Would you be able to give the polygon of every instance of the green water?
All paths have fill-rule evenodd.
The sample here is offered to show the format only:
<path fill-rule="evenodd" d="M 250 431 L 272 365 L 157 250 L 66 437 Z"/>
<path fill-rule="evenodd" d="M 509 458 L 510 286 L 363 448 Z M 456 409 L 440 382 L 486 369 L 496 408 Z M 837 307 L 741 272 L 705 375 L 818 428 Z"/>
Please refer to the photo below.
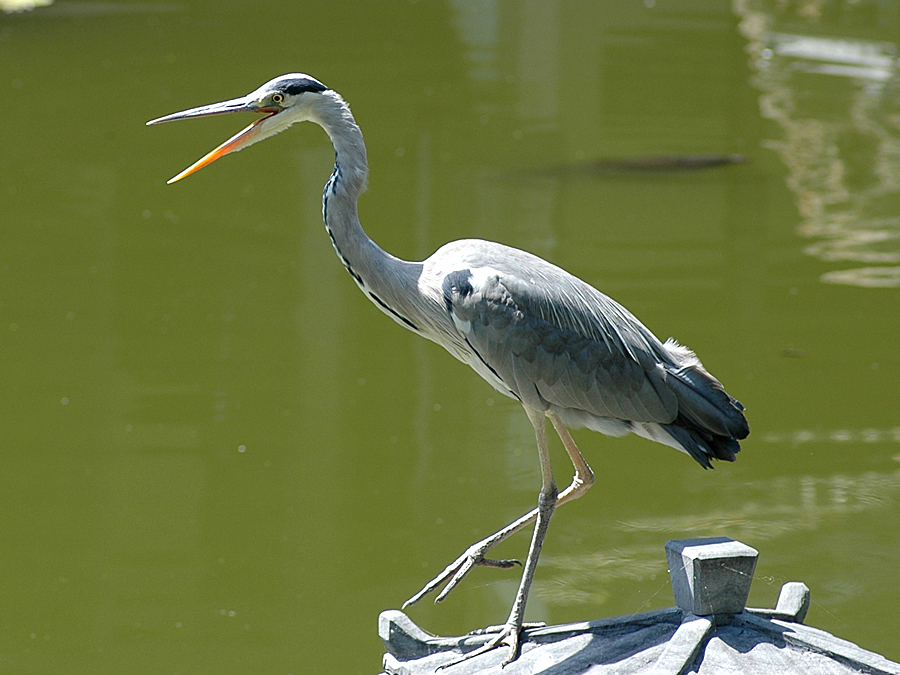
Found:
<path fill-rule="evenodd" d="M 399 605 L 467 546 L 529 509 L 536 501 L 540 472 L 526 415 L 439 348 L 399 328 L 368 303 L 338 262 L 322 226 L 320 197 L 334 154 L 322 130 L 306 124 L 167 187 L 167 180 L 249 121 L 228 116 L 146 128 L 146 119 L 239 95 L 284 72 L 307 71 L 347 97 L 366 136 L 372 173 L 360 214 L 373 239 L 398 256 L 420 259 L 449 239 L 476 235 L 526 248 L 564 266 L 625 304 L 662 338 L 672 335 L 689 346 L 747 407 L 752 432 L 737 463 L 705 472 L 684 455 L 637 438 L 610 439 L 582 430 L 575 437 L 599 478 L 592 491 L 554 516 L 529 607 L 529 619 L 563 623 L 672 606 L 663 548 L 669 538 L 731 535 L 761 550 L 750 604 L 773 607 L 782 582 L 802 579 L 813 591 L 808 622 L 899 661 L 897 556 L 900 551 L 900 359 L 900 78 L 896 64 L 900 16 L 890 3 L 639 2 L 453 1 L 445 2 L 102 3 L 60 1 L 29 13 L 0 15 L 0 433 L 3 469 L 0 473 L 0 669 L 5 673 L 376 673 L 381 665 L 376 615 Z M 425 629 L 451 635 L 505 619 L 519 573 L 477 569 L 445 602 L 408 610 Z M 742 163 L 691 170 L 646 170 L 597 160 L 739 154 Z M 524 534 L 502 545 L 499 556 L 525 556 Z M 552 447 L 560 484 L 571 471 L 558 443 Z"/>

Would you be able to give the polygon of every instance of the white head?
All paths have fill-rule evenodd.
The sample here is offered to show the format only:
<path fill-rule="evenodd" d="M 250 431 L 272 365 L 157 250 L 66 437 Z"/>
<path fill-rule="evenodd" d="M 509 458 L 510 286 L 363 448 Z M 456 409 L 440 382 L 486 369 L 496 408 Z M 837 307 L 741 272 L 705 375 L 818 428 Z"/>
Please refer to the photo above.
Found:
<path fill-rule="evenodd" d="M 305 74 L 295 73 L 280 76 L 271 80 L 246 96 L 175 113 L 149 121 L 147 125 L 183 119 L 238 112 L 251 112 L 265 114 L 248 126 L 186 169 L 167 182 L 172 183 L 185 177 L 229 153 L 235 152 L 284 130 L 294 123 L 312 119 L 312 110 L 317 100 L 321 99 L 321 94 L 330 90 L 319 81 Z"/>

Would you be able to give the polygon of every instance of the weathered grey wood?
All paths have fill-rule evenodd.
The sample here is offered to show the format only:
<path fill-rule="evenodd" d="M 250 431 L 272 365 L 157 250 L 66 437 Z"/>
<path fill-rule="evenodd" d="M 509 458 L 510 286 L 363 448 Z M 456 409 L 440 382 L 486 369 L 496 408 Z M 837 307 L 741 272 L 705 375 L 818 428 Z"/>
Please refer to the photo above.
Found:
<path fill-rule="evenodd" d="M 735 618 L 735 625 L 776 636 L 788 645 L 813 651 L 839 662 L 856 668 L 856 672 L 862 672 L 889 675 L 900 675 L 900 664 L 891 661 L 880 655 L 861 648 L 854 643 L 844 640 L 824 631 L 801 624 L 773 619 L 764 619 L 749 613 L 743 613 Z"/>
<path fill-rule="evenodd" d="M 523 638 L 521 654 L 512 664 L 501 666 L 505 655 L 500 649 L 447 668 L 447 675 L 530 675 L 534 673 L 551 673 L 555 675 L 586 675 L 614 672 L 625 674 L 641 672 L 661 654 L 678 627 L 677 622 L 662 622 L 645 624 L 630 621 L 623 626 L 610 626 L 597 630 L 589 625 L 556 626 L 536 636 L 527 631 Z M 480 638 L 480 643 L 491 636 L 462 636 L 458 638 L 439 638 L 445 646 L 442 650 L 414 658 L 399 658 L 390 650 L 384 655 L 384 671 L 392 675 L 429 675 L 475 647 L 471 641 L 473 637 Z M 430 646 L 435 647 L 438 643 L 431 641 Z M 616 666 L 611 672 L 609 666 Z"/>
<path fill-rule="evenodd" d="M 803 623 L 807 614 L 810 603 L 810 590 L 803 582 L 788 582 L 783 585 L 775 609 L 755 608 L 748 608 L 747 611 L 762 618 L 777 619 L 799 623 Z"/>
<path fill-rule="evenodd" d="M 714 621 L 707 617 L 700 617 L 690 614 L 686 614 L 681 624 L 667 644 L 665 649 L 651 670 L 651 675 L 681 675 L 687 671 L 704 646 L 707 638 L 714 627 Z"/>
<path fill-rule="evenodd" d="M 799 623 L 803 623 L 807 614 L 810 603 L 810 590 L 803 582 L 788 582 L 783 585 L 776 606 L 776 611 L 786 615 L 791 616 L 793 621 Z"/>
<path fill-rule="evenodd" d="M 447 675 L 737 675 L 794 675 L 799 672 L 820 675 L 900 675 L 900 665 L 823 631 L 803 625 L 810 601 L 809 589 L 800 582 L 785 583 L 775 609 L 744 609 L 747 588 L 755 566 L 756 551 L 730 539 L 684 540 L 667 544 L 673 581 L 688 568 L 691 574 L 680 581 L 689 587 L 680 600 L 710 612 L 703 617 L 676 607 L 626 616 L 565 625 L 534 628 L 523 631 L 521 657 L 503 668 L 504 650 L 494 650 L 446 668 Z M 449 637 L 434 636 L 418 627 L 402 612 L 390 609 L 379 616 L 379 635 L 385 643 L 384 670 L 387 675 L 431 675 L 492 638 L 491 632 Z M 729 592 L 737 594 L 737 599 L 724 597 Z M 717 563 L 714 553 L 722 554 Z"/>
<path fill-rule="evenodd" d="M 665 547 L 676 603 L 682 610 L 701 616 L 736 614 L 743 611 L 749 591 L 755 569 L 758 553 L 755 549 L 725 537 L 698 539 L 687 539 L 668 541 Z"/>
<path fill-rule="evenodd" d="M 503 651 L 486 654 L 446 669 L 447 675 L 677 675 L 689 673 L 700 675 L 794 675 L 798 673 L 821 675 L 856 675 L 863 672 L 881 675 L 900 675 L 900 665 L 825 632 L 798 623 L 764 619 L 745 611 L 720 625 L 709 618 L 683 614 L 677 607 L 634 616 L 526 630 L 520 659 L 502 668 Z M 399 611 L 384 612 L 380 620 L 380 633 L 388 648 L 383 664 L 387 675 L 432 675 L 437 669 L 482 644 L 490 635 L 438 637 L 426 633 Z"/>
<path fill-rule="evenodd" d="M 521 657 L 501 670 L 502 652 L 490 654 L 454 666 L 447 675 L 503 673 L 529 672 L 529 668 L 545 662 L 550 657 L 567 663 L 556 663 L 561 669 L 553 675 L 576 675 L 589 672 L 586 668 L 600 662 L 646 650 L 650 644 L 658 643 L 661 652 L 668 638 L 676 632 L 682 619 L 682 612 L 675 607 L 628 616 L 529 629 L 523 633 Z M 429 672 L 482 645 L 493 636 L 489 633 L 451 637 L 433 636 L 420 628 L 401 611 L 387 610 L 379 616 L 379 634 L 386 647 L 384 666 L 388 673 L 422 673 Z"/>

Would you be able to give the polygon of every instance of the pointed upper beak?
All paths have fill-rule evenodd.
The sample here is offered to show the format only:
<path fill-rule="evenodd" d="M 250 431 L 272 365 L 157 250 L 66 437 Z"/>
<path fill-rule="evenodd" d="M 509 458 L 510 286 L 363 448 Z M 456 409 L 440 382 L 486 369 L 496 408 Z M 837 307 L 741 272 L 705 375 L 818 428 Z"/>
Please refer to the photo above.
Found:
<path fill-rule="evenodd" d="M 259 118 L 167 182 L 171 184 L 195 172 L 227 154 L 237 151 L 253 142 L 260 132 L 259 126 L 267 119 L 278 112 L 278 109 L 260 108 L 253 96 L 246 96 L 170 114 L 147 122 L 148 126 L 166 122 L 197 117 L 202 117 L 228 113 L 243 112 L 266 113 L 264 117 Z"/>

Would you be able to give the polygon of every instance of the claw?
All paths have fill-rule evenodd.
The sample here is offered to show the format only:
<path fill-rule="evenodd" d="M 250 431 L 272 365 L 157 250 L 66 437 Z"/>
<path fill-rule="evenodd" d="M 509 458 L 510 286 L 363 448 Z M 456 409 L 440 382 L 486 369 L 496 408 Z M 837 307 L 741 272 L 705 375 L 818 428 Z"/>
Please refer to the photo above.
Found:
<path fill-rule="evenodd" d="M 475 567 L 480 566 L 503 569 L 509 569 L 517 565 L 522 566 L 521 561 L 514 559 L 490 559 L 484 558 L 484 554 L 490 547 L 485 540 L 472 546 L 423 587 L 419 592 L 410 598 L 402 605 L 402 609 L 417 603 L 424 597 L 438 588 L 442 584 L 447 583 L 435 599 L 435 603 L 442 602 L 447 596 L 468 574 Z"/>
<path fill-rule="evenodd" d="M 503 559 L 499 560 L 491 559 L 482 559 L 480 566 L 505 569 L 510 569 L 516 565 L 523 566 L 523 563 L 517 559 Z"/>
<path fill-rule="evenodd" d="M 522 629 L 514 624 L 506 624 L 502 626 L 492 627 L 500 629 L 497 636 L 478 648 L 463 655 L 459 658 L 439 666 L 436 670 L 442 670 L 466 661 L 503 646 L 507 646 L 509 650 L 506 657 L 501 663 L 501 668 L 515 661 L 520 654 L 521 646 L 520 634 Z"/>
<path fill-rule="evenodd" d="M 467 635 L 472 636 L 483 635 L 487 634 L 498 633 L 502 631 L 506 628 L 506 624 L 498 624 L 476 629 L 468 632 Z M 522 630 L 527 630 L 540 628 L 544 628 L 547 626 L 546 622 L 525 622 L 522 626 Z"/>

